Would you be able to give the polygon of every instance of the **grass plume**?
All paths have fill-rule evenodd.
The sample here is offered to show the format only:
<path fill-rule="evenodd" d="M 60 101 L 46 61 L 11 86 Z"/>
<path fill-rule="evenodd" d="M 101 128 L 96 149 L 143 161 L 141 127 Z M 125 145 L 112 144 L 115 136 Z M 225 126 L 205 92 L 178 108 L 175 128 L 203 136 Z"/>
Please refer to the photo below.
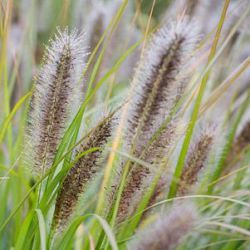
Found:
<path fill-rule="evenodd" d="M 135 75 L 132 85 L 135 94 L 130 102 L 130 107 L 126 135 L 127 139 L 126 143 L 131 146 L 131 151 L 134 156 L 140 158 L 143 152 L 145 153 L 142 159 L 147 162 L 154 165 L 156 169 L 160 164 L 163 156 L 167 154 L 166 150 L 170 147 L 176 127 L 177 119 L 173 120 L 166 126 L 162 130 L 159 137 L 155 141 L 148 149 L 146 147 L 149 141 L 171 113 L 173 109 L 182 95 L 188 80 L 188 76 L 184 76 L 185 69 L 185 65 L 196 45 L 198 37 L 197 27 L 193 21 L 189 21 L 185 16 L 178 20 L 161 28 L 157 33 L 153 35 Z M 149 168 L 134 164 L 131 168 L 126 186 L 123 193 L 120 206 L 119 217 L 124 218 L 134 206 L 133 201 L 137 200 L 139 194 L 147 188 L 153 175 Z"/>
<path fill-rule="evenodd" d="M 234 144 L 233 142 L 232 148 L 230 153 L 231 157 L 233 155 L 237 155 L 250 144 L 250 121 L 248 121 L 244 126 L 240 133 L 239 134 L 236 138 Z"/>
<path fill-rule="evenodd" d="M 236 137 L 234 141 L 231 146 L 231 148 L 227 156 L 225 164 L 225 170 L 224 168 L 223 174 L 227 174 L 237 165 L 240 160 L 242 160 L 242 156 L 243 156 L 245 151 L 246 151 L 250 144 L 250 123 L 248 120 L 240 132 Z"/>
<path fill-rule="evenodd" d="M 128 244 L 128 250 L 144 250 L 148 249 L 157 250 L 166 250 L 175 249 L 176 245 L 192 230 L 198 218 L 197 213 L 195 207 L 190 205 L 180 203 L 180 204 L 173 206 L 171 210 L 158 215 L 158 218 L 145 229 L 136 233 L 133 240 Z"/>
<path fill-rule="evenodd" d="M 52 1 L 2 0 L 0 6 L 0 198 L 0 249 L 56 249 L 101 249 L 105 250 L 114 249 L 179 249 L 243 250 L 249 248 L 250 225 L 249 170 L 250 159 L 249 90 L 250 45 L 249 19 L 250 9 L 249 0 L 90 0 L 56 0 Z M 43 43 L 49 44 L 45 50 Z"/>
<path fill-rule="evenodd" d="M 183 171 L 181 175 L 180 180 L 177 191 L 177 196 L 182 196 L 188 194 L 195 183 L 197 183 L 199 174 L 206 165 L 209 154 L 214 142 L 214 133 L 210 131 L 212 130 L 206 129 L 201 134 L 198 139 L 194 144 L 189 153 L 187 157 Z"/>
<path fill-rule="evenodd" d="M 35 173 L 41 175 L 51 166 L 59 143 L 63 135 L 76 106 L 79 102 L 81 71 L 84 66 L 84 60 L 86 53 L 84 45 L 83 35 L 78 35 L 76 31 L 71 33 L 67 30 L 62 31 L 58 30 L 57 34 L 50 44 L 46 51 L 44 58 L 44 63 L 35 80 L 35 84 L 31 101 L 30 106 L 27 130 L 27 143 L 26 152 L 29 164 Z"/>
<path fill-rule="evenodd" d="M 92 130 L 90 134 L 83 142 L 79 147 L 77 151 L 76 157 L 82 153 L 93 148 L 98 148 L 93 152 L 91 152 L 79 158 L 74 165 L 69 171 L 66 177 L 63 182 L 57 198 L 56 203 L 54 215 L 54 227 L 56 228 L 63 229 L 69 220 L 72 215 L 81 195 L 85 191 L 86 187 L 101 169 L 101 165 L 100 160 L 102 153 L 103 148 L 111 136 L 114 119 L 112 114 L 105 118 L 97 127 Z"/>

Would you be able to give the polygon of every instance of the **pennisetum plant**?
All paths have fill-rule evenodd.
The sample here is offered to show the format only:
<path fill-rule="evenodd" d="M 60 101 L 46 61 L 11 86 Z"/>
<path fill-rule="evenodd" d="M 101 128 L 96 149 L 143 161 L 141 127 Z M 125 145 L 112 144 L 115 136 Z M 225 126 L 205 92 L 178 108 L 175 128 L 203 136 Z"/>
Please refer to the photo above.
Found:
<path fill-rule="evenodd" d="M 134 209 L 139 199 L 138 198 L 149 186 L 153 176 L 161 164 L 162 158 L 166 156 L 173 141 L 177 125 L 177 119 L 173 111 L 182 96 L 190 76 L 186 74 L 187 62 L 196 46 L 198 39 L 198 30 L 195 22 L 190 20 L 187 17 L 183 16 L 176 21 L 170 22 L 170 24 L 162 27 L 151 39 L 149 45 L 145 48 L 145 52 L 135 74 L 131 87 L 133 91 L 132 97 L 129 103 L 128 121 L 126 129 L 126 145 L 130 154 L 151 164 L 155 171 L 150 168 L 136 164 L 131 164 L 125 187 L 121 199 L 118 217 L 122 220 L 128 216 Z M 151 143 L 149 143 L 157 132 L 159 132 L 158 137 Z M 162 126 L 169 116 L 170 118 L 169 122 L 162 127 Z"/>
<path fill-rule="evenodd" d="M 112 134 L 112 129 L 115 121 L 114 112 L 102 120 L 88 135 L 86 139 L 81 143 L 77 149 L 74 166 L 70 169 L 62 183 L 56 202 L 54 215 L 53 226 L 56 231 L 62 231 L 68 223 L 70 219 L 73 215 L 76 207 L 82 194 L 86 191 L 86 187 L 99 171 L 100 173 L 102 169 L 101 167 L 102 165 L 103 153 L 102 155 L 103 148 L 110 138 Z M 85 152 L 92 149 L 95 151 L 90 152 L 85 155 L 81 155 Z"/>
<path fill-rule="evenodd" d="M 249 179 L 250 123 L 247 111 L 249 107 L 249 75 L 244 73 L 250 68 L 249 45 L 250 37 L 248 24 L 250 9 L 249 0 L 175 0 L 163 1 L 95 0 L 53 1 L 3 0 L 0 4 L 0 98 L 3 104 L 0 109 L 0 249 L 126 249 L 131 250 L 188 249 L 249 249 L 250 222 L 249 217 Z M 44 59 L 36 77 L 32 91 L 24 94 L 29 86 L 32 69 L 40 59 L 41 44 L 58 23 L 87 31 L 83 33 L 66 29 L 58 30 L 46 49 Z M 142 48 L 142 55 L 133 77 L 131 71 L 138 57 L 136 51 Z M 26 178 L 25 162 L 32 170 L 35 181 Z M 108 109 L 116 110 L 107 114 L 97 123 L 99 114 Z M 31 100 L 28 112 L 23 106 L 31 94 Z M 148 34 L 160 25 L 160 28 L 147 39 Z M 126 94 L 129 90 L 129 94 L 125 102 L 119 97 Z M 115 117 L 121 108 L 122 113 L 120 121 Z M 216 129 L 205 122 L 209 120 L 216 124 Z M 26 156 L 24 162 L 20 157 L 23 151 Z M 132 88 L 127 87 L 132 75 Z M 199 43 L 201 31 L 205 38 Z M 115 138 L 113 131 L 119 121 Z M 86 47 L 91 51 L 92 55 L 88 57 Z M 41 13 L 35 20 L 36 9 Z M 198 209 L 204 217 L 199 219 Z M 197 207 L 184 201 L 194 202 Z M 28 127 L 23 130 L 24 123 Z M 89 65 L 85 67 L 86 59 Z"/>
<path fill-rule="evenodd" d="M 216 127 L 211 125 L 204 127 L 200 128 L 201 132 L 200 130 L 198 137 L 194 141 L 189 151 L 182 174 L 178 180 L 177 196 L 184 196 L 192 193 L 194 185 L 198 183 L 199 177 L 202 171 L 206 168 L 208 164 L 208 160 L 212 149 L 215 142 L 215 137 L 217 129 L 214 128 Z M 167 176 L 163 176 L 158 182 L 155 188 L 154 192 L 149 201 L 148 207 L 152 207 L 158 202 L 159 202 L 166 197 L 166 191 L 168 187 L 168 180 Z M 150 211 L 144 214 L 144 217 L 148 217 L 148 213 L 151 212 L 152 208 Z"/>
<path fill-rule="evenodd" d="M 233 154 L 234 156 L 238 154 L 243 150 L 241 149 L 246 149 L 248 145 L 249 147 L 250 141 L 250 121 L 248 121 L 244 126 L 239 134 L 236 138 L 234 144 L 233 142 L 232 148 L 230 153 L 231 157 Z"/>
<path fill-rule="evenodd" d="M 81 96 L 81 71 L 84 66 L 84 60 L 86 56 L 83 33 L 79 35 L 76 30 L 71 33 L 66 29 L 63 31 L 58 30 L 54 39 L 50 41 L 50 46 L 46 48 L 46 52 L 44 57 L 43 64 L 35 80 L 35 85 L 33 91 L 28 117 L 28 121 L 26 137 L 27 141 L 25 150 L 29 164 L 33 171 L 37 175 L 42 175 L 50 168 L 57 150 L 57 148 L 68 124 L 75 112 Z"/>
<path fill-rule="evenodd" d="M 226 159 L 225 166 L 225 170 L 224 168 L 223 175 L 224 175 L 228 174 L 235 166 L 241 160 L 245 150 L 249 147 L 250 143 L 250 121 L 248 121 L 244 126 L 240 132 L 235 139 L 233 143 Z"/>
<path fill-rule="evenodd" d="M 160 250 L 164 249 L 165 250 L 175 249 L 176 245 L 181 242 L 181 240 L 187 236 L 189 232 L 193 229 L 196 223 L 198 216 L 196 209 L 192 204 L 179 203 L 174 205 L 169 211 L 165 211 L 157 215 L 157 219 L 148 226 L 137 232 L 132 240 L 128 244 L 128 250 L 140 250 L 149 249 Z"/>
<path fill-rule="evenodd" d="M 215 133 L 209 128 L 203 130 L 194 144 L 191 148 L 186 160 L 184 168 L 182 173 L 180 177 L 179 184 L 177 190 L 177 196 L 182 196 L 188 194 L 191 190 L 194 184 L 196 184 L 198 180 L 198 177 L 200 173 L 205 167 L 206 166 L 210 151 L 214 144 L 215 137 Z"/>

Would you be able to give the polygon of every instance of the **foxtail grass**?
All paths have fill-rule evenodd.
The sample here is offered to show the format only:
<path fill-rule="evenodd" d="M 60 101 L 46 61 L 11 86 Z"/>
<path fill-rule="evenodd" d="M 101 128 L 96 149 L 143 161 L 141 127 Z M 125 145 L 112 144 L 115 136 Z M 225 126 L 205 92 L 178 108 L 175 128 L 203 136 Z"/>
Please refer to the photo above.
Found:
<path fill-rule="evenodd" d="M 59 144 L 73 115 L 74 111 L 79 105 L 81 89 L 81 69 L 84 65 L 84 61 L 86 54 L 83 35 L 78 35 L 76 30 L 70 34 L 68 30 L 63 31 L 59 31 L 55 37 L 51 42 L 50 46 L 46 48 L 46 53 L 44 57 L 44 63 L 35 80 L 35 85 L 31 99 L 28 117 L 27 134 L 27 141 L 25 150 L 29 165 L 33 172 L 37 175 L 43 175 L 51 166 Z"/>
<path fill-rule="evenodd" d="M 53 227 L 61 232 L 65 227 L 72 216 L 73 216 L 75 207 L 76 207 L 81 195 L 86 191 L 86 187 L 89 183 L 95 177 L 97 173 L 101 171 L 101 162 L 102 152 L 103 148 L 110 138 L 112 134 L 112 130 L 114 122 L 113 113 L 102 121 L 88 136 L 79 146 L 77 150 L 75 163 L 73 167 L 70 169 L 62 183 L 56 202 L 55 208 L 54 217 Z M 81 152 L 84 152 L 91 149 L 96 149 L 95 151 L 84 156 L 81 156 Z"/>
<path fill-rule="evenodd" d="M 198 217 L 195 207 L 190 205 L 180 203 L 180 204 L 173 206 L 170 210 L 163 213 L 157 215 L 157 219 L 144 229 L 136 233 L 133 240 L 128 244 L 128 249 L 135 250 L 152 249 L 156 250 L 167 249 L 175 249 L 176 245 L 192 230 L 195 224 Z"/>
<path fill-rule="evenodd" d="M 198 248 L 231 250 L 248 248 L 250 227 L 249 218 L 249 96 L 248 71 L 250 66 L 248 21 L 250 10 L 248 0 L 231 1 L 227 0 L 219 1 L 185 0 L 169 1 L 145 0 L 136 2 L 127 0 L 111 1 L 99 0 L 49 1 L 3 0 L 0 4 L 0 183 L 0 249 L 104 249 L 175 249 L 182 250 Z M 208 120 L 217 126 L 199 131 L 197 124 L 203 121 L 202 128 L 209 126 Z M 41 46 L 55 33 L 45 49 Z M 99 116 L 103 113 L 109 113 L 104 118 Z M 56 30 L 56 26 L 69 27 Z M 74 31 L 75 26 L 84 33 Z M 137 64 L 134 75 L 131 70 Z M 137 56 L 141 50 L 141 59 Z"/>
<path fill-rule="evenodd" d="M 146 148 L 150 140 L 170 114 L 181 97 L 188 81 L 188 76 L 184 75 L 186 60 L 191 57 L 191 54 L 195 47 L 199 38 L 196 24 L 183 17 L 178 20 L 160 29 L 152 38 L 149 44 L 145 49 L 145 54 L 142 59 L 135 74 L 133 82 L 134 86 L 134 95 L 130 101 L 130 105 L 128 123 L 126 130 L 126 145 L 130 145 L 130 151 L 134 156 L 142 159 L 152 165 L 152 167 L 157 169 L 157 165 L 161 164 L 162 158 L 166 155 L 175 134 L 177 119 L 172 120 L 162 131 L 160 135 L 150 147 Z M 154 173 L 146 167 L 136 164 L 132 164 L 126 185 L 122 195 L 118 217 L 123 219 L 133 212 L 140 196 L 147 190 L 154 174 Z"/>

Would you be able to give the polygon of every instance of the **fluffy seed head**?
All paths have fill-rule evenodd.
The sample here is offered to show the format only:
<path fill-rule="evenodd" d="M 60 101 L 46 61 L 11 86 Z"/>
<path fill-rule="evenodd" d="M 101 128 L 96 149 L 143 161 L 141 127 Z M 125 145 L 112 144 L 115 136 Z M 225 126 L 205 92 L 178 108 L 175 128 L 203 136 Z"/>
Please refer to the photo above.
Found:
<path fill-rule="evenodd" d="M 239 134 L 236 138 L 233 144 L 226 160 L 226 166 L 227 164 L 226 171 L 227 172 L 231 170 L 231 168 L 230 167 L 232 162 L 236 162 L 235 161 L 240 154 L 241 154 L 242 150 L 246 149 L 250 144 L 250 121 L 248 121 L 244 126 Z"/>
<path fill-rule="evenodd" d="M 90 134 L 86 140 L 82 143 L 78 149 L 77 155 L 93 148 L 101 148 L 84 156 L 80 158 L 70 170 L 67 175 L 62 185 L 61 189 L 57 198 L 54 216 L 54 227 L 59 229 L 63 229 L 72 215 L 77 204 L 80 196 L 84 191 L 89 182 L 92 180 L 95 175 L 101 168 L 100 159 L 102 155 L 102 147 L 106 144 L 110 137 L 112 132 L 113 122 L 113 114 L 103 120 Z"/>
<path fill-rule="evenodd" d="M 179 20 L 170 24 L 169 26 L 165 26 L 156 33 L 152 38 L 148 46 L 145 50 L 145 54 L 133 80 L 133 96 L 129 103 L 130 107 L 126 135 L 126 144 L 133 148 L 133 154 L 137 157 L 151 164 L 160 165 L 157 159 L 161 159 L 172 141 L 176 124 L 172 120 L 161 132 L 159 138 L 147 149 L 148 142 L 166 119 L 182 95 L 186 85 L 188 77 L 179 73 L 184 71 L 187 60 L 195 47 L 198 39 L 196 24 L 184 17 Z M 120 205 L 119 217 L 122 218 L 128 214 L 128 211 L 132 211 L 134 196 L 139 201 L 137 193 L 141 193 L 146 191 L 152 177 L 153 173 L 146 167 L 133 164 L 132 169 L 128 177 L 127 184 L 123 193 Z M 140 156 L 145 152 L 144 156 Z"/>
<path fill-rule="evenodd" d="M 188 192 L 197 181 L 198 180 L 198 176 L 201 171 L 206 165 L 209 154 L 210 151 L 214 142 L 214 133 L 211 132 L 211 129 L 205 129 L 200 135 L 197 141 L 195 142 L 188 155 L 183 171 L 181 175 L 177 193 L 179 197 L 180 196 L 187 194 Z"/>
<path fill-rule="evenodd" d="M 189 22 L 185 17 L 179 20 L 163 27 L 153 36 L 145 51 L 142 61 L 139 65 L 132 83 L 133 95 L 130 102 L 131 103 L 128 121 L 128 130 L 130 142 L 134 140 L 130 138 L 138 137 L 137 143 L 144 145 L 146 140 L 143 137 L 147 134 L 148 136 L 152 135 L 154 122 L 154 120 L 158 120 L 160 115 L 164 119 L 169 113 L 176 102 L 176 98 L 186 81 L 184 76 L 180 75 L 180 71 L 184 72 L 183 67 L 187 62 L 187 58 L 196 46 L 197 39 L 197 25 L 193 22 Z"/>
<path fill-rule="evenodd" d="M 44 63 L 36 78 L 32 99 L 31 99 L 27 131 L 27 143 L 26 148 L 28 163 L 35 173 L 40 175 L 50 167 L 54 157 L 59 143 L 70 119 L 75 112 L 74 108 L 76 108 L 79 100 L 81 72 L 84 66 L 84 61 L 86 54 L 82 35 L 78 35 L 76 31 L 70 33 L 66 30 L 62 32 L 58 30 L 54 40 L 50 41 L 50 46 L 45 50 Z"/>
<path fill-rule="evenodd" d="M 246 147 L 246 146 L 250 144 L 250 121 L 248 121 L 245 125 L 240 133 L 236 139 L 234 147 L 235 147 L 235 151 L 239 151 Z"/>
<path fill-rule="evenodd" d="M 147 228 L 136 233 L 133 240 L 128 244 L 128 250 L 144 250 L 148 249 L 159 250 L 167 250 L 174 249 L 187 234 L 190 233 L 193 228 L 194 227 L 198 217 L 195 207 L 188 204 L 180 204 L 174 206 L 171 210 L 159 215 L 157 220 Z"/>

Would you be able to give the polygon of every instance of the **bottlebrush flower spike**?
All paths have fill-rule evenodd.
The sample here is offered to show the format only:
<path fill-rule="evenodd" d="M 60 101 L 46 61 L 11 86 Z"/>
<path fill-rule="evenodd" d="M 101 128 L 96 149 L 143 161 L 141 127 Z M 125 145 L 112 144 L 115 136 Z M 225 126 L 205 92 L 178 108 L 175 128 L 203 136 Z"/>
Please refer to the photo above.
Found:
<path fill-rule="evenodd" d="M 250 121 L 248 121 L 245 125 L 240 133 L 237 137 L 234 144 L 233 143 L 232 151 L 237 154 L 239 154 L 240 150 L 245 149 L 250 143 Z"/>
<path fill-rule="evenodd" d="M 224 175 L 229 173 L 241 159 L 240 155 L 244 152 L 250 144 L 250 121 L 248 121 L 243 127 L 233 143 L 230 151 L 226 159 L 226 161 L 225 168 L 223 172 Z"/>
<path fill-rule="evenodd" d="M 145 49 L 145 53 L 135 75 L 132 83 L 133 95 L 129 104 L 129 114 L 126 132 L 126 145 L 132 148 L 132 152 L 134 156 L 140 158 L 143 151 L 147 150 L 146 154 L 141 158 L 151 164 L 160 165 L 159 162 L 171 144 L 176 126 L 176 120 L 172 119 L 166 127 L 162 130 L 158 139 L 147 149 L 148 142 L 171 113 L 176 104 L 182 95 L 189 78 L 186 72 L 187 61 L 195 47 L 199 38 L 196 24 L 185 17 L 183 17 L 178 20 L 160 29 L 152 38 L 149 44 Z M 148 182 L 147 178 L 152 174 L 148 168 L 141 166 L 133 166 L 129 175 L 127 184 L 123 193 L 120 205 L 119 217 L 122 218 L 127 215 L 132 205 L 132 200 L 136 193 L 146 190 L 145 182 Z"/>
<path fill-rule="evenodd" d="M 62 230 L 65 226 L 73 213 L 76 206 L 78 202 L 80 196 L 84 191 L 87 185 L 95 176 L 96 172 L 101 169 L 100 159 L 102 155 L 102 148 L 107 142 L 110 138 L 112 133 L 112 129 L 114 124 L 114 113 L 103 120 L 96 128 L 92 130 L 89 136 L 83 142 L 79 147 L 77 155 L 93 148 L 101 148 L 96 150 L 81 157 L 70 170 L 67 175 L 62 185 L 61 189 L 57 198 L 54 216 L 54 227 L 57 229 Z"/>
<path fill-rule="evenodd" d="M 171 210 L 166 213 L 159 215 L 155 222 L 154 222 L 147 228 L 136 233 L 133 240 L 128 244 L 128 250 L 144 250 L 148 249 L 159 250 L 165 249 L 164 250 L 176 249 L 175 248 L 186 235 L 193 229 L 198 218 L 197 212 L 195 207 L 189 204 L 184 204 L 180 203 L 180 204 L 174 206 Z"/>
<path fill-rule="evenodd" d="M 180 182 L 178 188 L 177 195 L 180 196 L 186 195 L 192 187 L 197 181 L 198 180 L 198 176 L 203 168 L 206 166 L 207 160 L 211 149 L 214 143 L 215 137 L 215 133 L 211 132 L 211 129 L 207 129 L 202 132 L 197 141 L 191 149 L 189 153 L 182 173 L 180 178 Z"/>
<path fill-rule="evenodd" d="M 27 159 L 35 173 L 41 175 L 51 166 L 59 143 L 64 133 L 68 123 L 71 117 L 74 113 L 74 109 L 79 102 L 81 88 L 80 84 L 81 76 L 81 72 L 84 66 L 84 60 L 86 56 L 86 51 L 84 45 L 83 35 L 78 35 L 76 31 L 69 33 L 67 29 L 56 33 L 54 40 L 50 41 L 50 45 L 46 50 L 44 60 L 44 64 L 37 76 L 30 105 L 27 130 L 27 136 L 28 142 L 26 146 Z"/>
<path fill-rule="evenodd" d="M 137 144 L 145 145 L 145 139 L 142 138 L 147 134 L 151 135 L 155 132 L 153 128 L 154 120 L 159 124 L 159 115 L 164 119 L 166 118 L 176 103 L 176 99 L 179 95 L 179 91 L 182 91 L 183 86 L 186 82 L 183 68 L 186 63 L 187 65 L 187 60 L 193 50 L 197 44 L 198 37 L 197 32 L 197 26 L 193 21 L 189 22 L 187 18 L 183 17 L 177 21 L 163 27 L 153 36 L 145 51 L 142 61 L 139 65 L 132 83 L 132 87 L 135 93 L 131 99 L 128 122 L 128 129 L 130 144 L 134 141 Z M 181 70 L 183 74 L 179 74 Z"/>

